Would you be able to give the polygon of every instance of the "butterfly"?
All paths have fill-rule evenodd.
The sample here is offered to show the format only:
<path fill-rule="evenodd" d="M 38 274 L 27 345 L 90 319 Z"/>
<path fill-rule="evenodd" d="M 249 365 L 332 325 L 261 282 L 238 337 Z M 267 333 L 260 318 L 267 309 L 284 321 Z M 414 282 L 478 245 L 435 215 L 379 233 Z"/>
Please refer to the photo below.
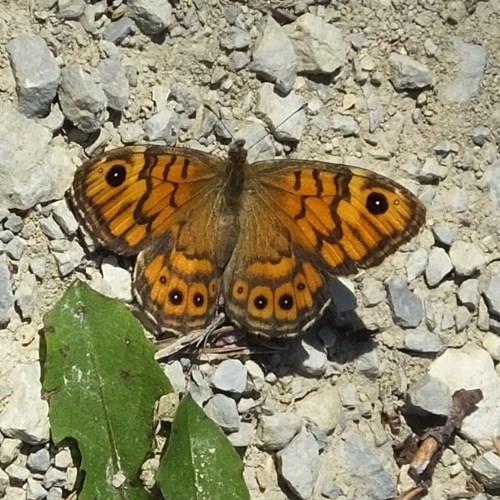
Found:
<path fill-rule="evenodd" d="M 321 314 L 331 300 L 326 281 L 326 275 L 346 275 L 376 265 L 415 235 L 425 220 L 425 208 L 415 195 L 394 181 L 368 170 L 329 162 L 289 159 L 266 160 L 248 164 L 243 140 L 238 140 L 230 147 L 227 160 L 196 149 L 150 145 L 137 145 L 111 150 L 87 161 L 77 170 L 72 187 L 73 202 L 91 234 L 101 244 L 120 255 L 137 255 L 134 274 L 134 289 L 139 302 L 161 329 L 180 335 L 209 327 L 223 302 L 226 316 L 249 332 L 274 337 L 294 335 L 308 328 Z"/>

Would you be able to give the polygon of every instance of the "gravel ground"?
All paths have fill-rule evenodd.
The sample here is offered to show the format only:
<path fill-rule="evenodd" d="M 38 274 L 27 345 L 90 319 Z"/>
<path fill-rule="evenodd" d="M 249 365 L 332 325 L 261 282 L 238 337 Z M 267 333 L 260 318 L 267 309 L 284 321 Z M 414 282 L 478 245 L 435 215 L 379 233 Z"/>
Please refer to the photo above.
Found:
<path fill-rule="evenodd" d="M 163 365 L 177 390 L 189 390 L 226 432 L 245 460 L 245 477 L 253 499 L 393 498 L 414 487 L 406 466 L 397 465 L 392 448 L 412 433 L 413 421 L 451 414 L 451 396 L 457 389 L 482 389 L 483 399 L 445 448 L 424 498 L 500 498 L 500 377 L 500 97 L 500 0 L 478 1 L 405 0 L 262 2 L 136 0 L 120 1 L 50 0 L 0 1 L 0 328 L 0 498 L 65 498 L 73 489 L 76 473 L 68 449 L 57 449 L 50 443 L 46 404 L 40 399 L 38 335 L 43 317 L 76 276 L 104 293 L 131 302 L 131 261 L 94 249 L 82 236 L 64 197 L 78 165 L 97 152 L 125 144 L 148 142 L 196 147 L 224 156 L 232 136 L 246 138 L 251 158 L 287 157 L 317 159 L 363 166 L 393 178 L 416 192 L 428 208 L 427 224 L 417 237 L 379 266 L 349 279 L 331 280 L 337 318 L 322 321 L 305 336 L 288 342 L 285 351 L 271 355 L 192 366 L 186 358 Z M 382 422 L 399 414 L 398 435 Z M 217 119 L 203 105 L 209 105 L 221 118 Z"/>

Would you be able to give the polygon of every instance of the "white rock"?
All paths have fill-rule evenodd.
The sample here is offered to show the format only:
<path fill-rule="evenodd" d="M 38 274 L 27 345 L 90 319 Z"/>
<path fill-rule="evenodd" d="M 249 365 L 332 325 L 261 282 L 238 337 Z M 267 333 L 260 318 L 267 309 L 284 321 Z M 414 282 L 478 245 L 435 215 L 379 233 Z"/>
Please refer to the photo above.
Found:
<path fill-rule="evenodd" d="M 212 381 L 213 386 L 216 390 L 224 392 L 234 396 L 241 396 L 246 387 L 247 381 L 247 369 L 239 360 L 233 359 L 229 359 L 221 362 L 214 374 Z"/>
<path fill-rule="evenodd" d="M 40 203 L 44 203 L 56 199 L 61 199 L 71 184 L 76 167 L 69 159 L 67 151 L 56 146 L 48 146 L 53 134 L 47 128 L 32 121 L 8 106 L 0 106 L 0 210 L 12 208 L 23 210 L 29 209 Z"/>
<path fill-rule="evenodd" d="M 0 257 L 0 327 L 8 324 L 14 311 L 14 296 L 12 289 L 11 274 L 5 257 Z"/>
<path fill-rule="evenodd" d="M 132 302 L 132 280 L 131 273 L 125 269 L 119 266 L 116 257 L 111 255 L 105 257 L 102 262 L 101 269 L 104 281 L 106 282 L 109 287 L 109 291 L 108 296 L 129 302 Z"/>
<path fill-rule="evenodd" d="M 323 19 L 310 13 L 306 13 L 298 18 L 295 22 L 284 28 L 292 42 L 299 61 L 298 71 L 302 72 L 315 74 L 332 73 L 336 71 L 346 63 L 346 57 L 347 47 L 341 31 L 331 24 L 326 23 Z"/>
<path fill-rule="evenodd" d="M 313 423 L 326 433 L 329 434 L 335 429 L 342 411 L 342 407 L 339 394 L 336 387 L 329 385 L 325 385 L 315 392 L 309 394 L 295 404 L 297 414 L 308 421 Z"/>
<path fill-rule="evenodd" d="M 451 246 L 449 253 L 453 266 L 458 274 L 462 276 L 469 276 L 473 274 L 481 268 L 486 263 L 487 259 L 483 252 L 475 245 L 471 243 L 459 240 L 456 240 Z"/>
<path fill-rule="evenodd" d="M 459 349 L 449 349 L 432 363 L 429 370 L 430 375 L 443 381 L 448 385 L 452 394 L 459 389 L 481 389 L 484 399 L 478 403 L 477 409 L 464 419 L 461 429 L 461 434 L 476 445 L 487 449 L 491 448 L 491 436 L 497 435 L 500 424 L 500 378 L 495 370 L 492 359 L 486 350 L 473 346 L 466 346 Z"/>
<path fill-rule="evenodd" d="M 33 444 L 41 444 L 47 442 L 49 438 L 48 404 L 41 398 L 40 365 L 38 361 L 30 363 L 20 363 L 12 370 L 9 382 L 12 387 L 12 393 L 6 407 L 0 415 L 0 430 L 6 436 L 19 439 L 26 443 Z"/>
<path fill-rule="evenodd" d="M 257 431 L 257 437 L 259 446 L 265 450 L 274 451 L 282 449 L 289 443 L 302 427 L 302 421 L 300 417 L 291 413 L 277 413 L 269 416 L 262 414 Z"/>
<path fill-rule="evenodd" d="M 276 456 L 278 463 L 278 471 L 281 476 L 295 494 L 301 499 L 306 499 L 311 497 L 318 476 L 320 464 L 319 448 L 315 437 L 304 428 L 290 443 L 286 448 L 278 452 Z"/>

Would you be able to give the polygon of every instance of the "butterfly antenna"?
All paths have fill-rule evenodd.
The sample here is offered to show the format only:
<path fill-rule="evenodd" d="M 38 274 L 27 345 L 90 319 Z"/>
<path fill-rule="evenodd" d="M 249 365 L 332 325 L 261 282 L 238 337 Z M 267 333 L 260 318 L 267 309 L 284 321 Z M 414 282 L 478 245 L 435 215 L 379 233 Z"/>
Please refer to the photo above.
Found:
<path fill-rule="evenodd" d="M 233 134 L 225 124 L 223 119 L 218 112 L 217 112 L 208 104 L 204 103 L 204 107 L 210 111 L 217 119 L 219 124 L 224 128 L 233 141 L 235 141 L 235 138 Z"/>
<path fill-rule="evenodd" d="M 298 108 L 289 115 L 274 127 L 276 131 L 278 129 L 285 123 L 298 113 L 308 107 L 307 103 L 304 103 Z M 255 146 L 259 143 L 268 135 L 269 135 L 269 131 L 268 133 L 264 135 L 249 146 L 248 146 L 247 150 L 249 150 Z"/>

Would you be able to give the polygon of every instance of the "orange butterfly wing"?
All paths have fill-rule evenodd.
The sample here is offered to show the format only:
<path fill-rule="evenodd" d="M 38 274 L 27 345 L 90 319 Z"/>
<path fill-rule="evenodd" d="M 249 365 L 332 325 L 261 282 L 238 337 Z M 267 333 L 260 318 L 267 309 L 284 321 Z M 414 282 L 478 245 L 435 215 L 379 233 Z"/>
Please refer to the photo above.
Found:
<path fill-rule="evenodd" d="M 197 150 L 156 146 L 136 146 L 112 150 L 88 161 L 77 171 L 73 185 L 73 200 L 90 231 L 100 243 L 120 254 L 131 255 L 139 253 L 135 269 L 134 287 L 139 300 L 161 328 L 180 334 L 208 326 L 215 316 L 222 264 L 218 264 L 224 253 L 216 236 L 220 219 L 213 214 L 219 213 L 217 193 L 221 188 L 225 164 L 218 158 Z"/>
<path fill-rule="evenodd" d="M 268 334 L 280 335 L 297 333 L 307 327 L 328 304 L 329 296 L 322 274 L 352 274 L 358 269 L 376 265 L 414 235 L 425 221 L 425 208 L 416 196 L 395 182 L 367 170 L 322 162 L 313 162 L 300 160 L 282 161 L 261 161 L 247 167 L 253 170 L 252 187 L 246 191 L 242 205 L 240 226 L 244 228 L 223 279 L 223 287 L 227 310 L 231 317 L 251 330 Z"/>

